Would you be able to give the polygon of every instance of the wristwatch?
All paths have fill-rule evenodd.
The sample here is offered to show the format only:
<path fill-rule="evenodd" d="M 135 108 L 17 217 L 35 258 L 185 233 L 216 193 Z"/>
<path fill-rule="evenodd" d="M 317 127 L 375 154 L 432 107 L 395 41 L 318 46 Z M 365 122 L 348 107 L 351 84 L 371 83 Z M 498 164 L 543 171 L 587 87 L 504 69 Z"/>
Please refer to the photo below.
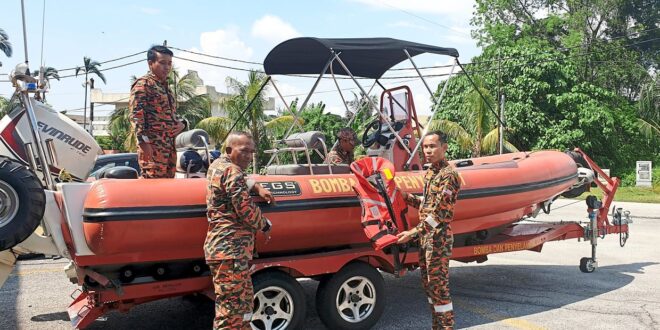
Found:
<path fill-rule="evenodd" d="M 150 141 L 148 137 L 149 136 L 143 135 L 142 134 L 140 138 L 141 140 L 141 141 L 146 143 L 150 143 Z"/>
<path fill-rule="evenodd" d="M 271 221 L 270 220 L 266 218 L 266 223 L 264 227 L 262 228 L 262 232 L 267 232 L 271 229 L 272 225 Z"/>

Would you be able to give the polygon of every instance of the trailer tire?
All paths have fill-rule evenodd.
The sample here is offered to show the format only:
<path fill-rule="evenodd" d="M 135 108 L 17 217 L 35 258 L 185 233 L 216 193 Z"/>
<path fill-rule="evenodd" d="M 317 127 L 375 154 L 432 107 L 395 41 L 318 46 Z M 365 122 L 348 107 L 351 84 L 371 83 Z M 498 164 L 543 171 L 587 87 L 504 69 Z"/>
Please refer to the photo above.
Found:
<path fill-rule="evenodd" d="M 329 329 L 368 329 L 373 327 L 379 320 L 384 310 L 385 305 L 384 282 L 382 276 L 374 267 L 362 262 L 356 262 L 347 265 L 329 279 L 322 281 L 319 285 L 316 296 L 316 308 L 320 318 Z"/>
<path fill-rule="evenodd" d="M 20 243 L 30 236 L 39 225 L 43 217 L 46 199 L 44 189 L 40 181 L 35 174 L 22 164 L 2 156 L 0 156 L 0 251 L 12 248 Z"/>
<path fill-rule="evenodd" d="M 580 267 L 579 265 L 580 270 L 584 273 L 591 273 L 595 271 L 596 269 L 596 265 L 593 259 L 588 257 L 584 257 L 580 259 Z"/>
<path fill-rule="evenodd" d="M 252 325 L 253 329 L 267 330 L 301 329 L 304 323 L 306 316 L 306 309 L 305 294 L 302 287 L 295 278 L 281 271 L 269 271 L 253 276 L 254 302 L 252 321 Z"/>

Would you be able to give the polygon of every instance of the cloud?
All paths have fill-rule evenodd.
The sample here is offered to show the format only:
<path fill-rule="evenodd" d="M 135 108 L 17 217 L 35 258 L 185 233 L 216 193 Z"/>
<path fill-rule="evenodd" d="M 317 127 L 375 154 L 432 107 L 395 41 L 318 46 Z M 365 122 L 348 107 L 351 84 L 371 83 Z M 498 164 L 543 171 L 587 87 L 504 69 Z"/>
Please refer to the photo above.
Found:
<path fill-rule="evenodd" d="M 226 77 L 232 77 L 242 81 L 246 80 L 247 75 L 245 71 L 240 71 L 224 68 L 183 60 L 182 58 L 225 66 L 243 68 L 247 69 L 251 68 L 262 69 L 258 66 L 218 59 L 176 50 L 175 57 L 181 57 L 174 59 L 174 65 L 181 74 L 186 74 L 188 70 L 196 70 L 206 85 L 215 86 L 218 92 L 226 92 Z M 215 31 L 204 32 L 200 34 L 200 42 L 199 47 L 193 47 L 187 50 L 194 52 L 229 58 L 247 60 L 251 60 L 253 53 L 253 49 L 240 39 L 238 26 L 231 26 L 224 29 L 220 29 Z"/>
<path fill-rule="evenodd" d="M 159 15 L 161 12 L 161 10 L 157 8 L 145 7 L 140 7 L 139 10 L 141 12 L 148 15 Z"/>
<path fill-rule="evenodd" d="M 273 44 L 276 44 L 282 41 L 300 36 L 301 35 L 294 27 L 277 16 L 269 15 L 265 15 L 253 23 L 251 32 L 252 36 L 263 39 Z"/>

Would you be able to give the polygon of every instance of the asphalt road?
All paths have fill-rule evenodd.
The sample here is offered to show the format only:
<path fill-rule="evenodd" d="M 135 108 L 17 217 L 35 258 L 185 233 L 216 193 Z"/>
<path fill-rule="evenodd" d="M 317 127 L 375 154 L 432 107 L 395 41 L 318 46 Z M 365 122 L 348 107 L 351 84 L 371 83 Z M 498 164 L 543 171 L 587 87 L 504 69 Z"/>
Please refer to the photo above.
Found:
<path fill-rule="evenodd" d="M 631 229 L 631 236 L 625 248 L 619 248 L 616 235 L 609 236 L 598 244 L 599 268 L 592 274 L 581 273 L 578 268 L 579 258 L 590 255 L 590 244 L 573 240 L 547 243 L 541 253 L 526 251 L 494 255 L 484 264 L 463 264 L 451 261 L 450 285 L 454 303 L 458 328 L 481 329 L 621 329 L 660 329 L 660 249 L 657 243 L 660 232 L 660 204 L 619 203 L 632 210 L 634 222 Z M 68 296 L 77 288 L 66 279 L 61 269 L 68 263 L 65 259 L 54 260 L 43 259 L 21 261 L 0 292 L 0 329 L 71 329 L 65 309 L 72 299 Z M 174 298 L 141 305 L 124 314 L 114 312 L 95 322 L 90 329 L 209 329 L 212 321 L 213 311 L 211 303 Z M 430 311 L 420 284 L 419 272 L 413 272 L 400 279 L 385 274 L 386 291 L 388 302 L 385 312 L 375 329 L 417 329 L 430 328 Z M 569 220 L 586 220 L 585 204 L 581 202 L 562 207 L 573 201 L 559 200 L 550 216 L 541 216 L 538 220 L 546 221 Z M 313 306 L 316 281 L 302 280 L 309 304 L 305 329 L 324 329 Z"/>

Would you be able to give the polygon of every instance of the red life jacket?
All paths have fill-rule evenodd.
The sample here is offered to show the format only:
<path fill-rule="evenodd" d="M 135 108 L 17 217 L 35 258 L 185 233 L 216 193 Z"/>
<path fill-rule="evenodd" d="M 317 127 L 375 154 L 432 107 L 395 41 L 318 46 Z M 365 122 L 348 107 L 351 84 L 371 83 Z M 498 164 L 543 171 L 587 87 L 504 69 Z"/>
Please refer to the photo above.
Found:
<path fill-rule="evenodd" d="M 395 172 L 393 163 L 383 158 L 377 157 L 366 157 L 350 164 L 351 171 L 356 175 L 357 183 L 353 187 L 359 198 L 362 208 L 362 215 L 361 220 L 364 231 L 376 250 L 380 250 L 397 242 L 396 234 L 409 228 L 405 215 L 407 211 L 407 205 L 401 193 L 396 187 L 394 179 Z"/>

